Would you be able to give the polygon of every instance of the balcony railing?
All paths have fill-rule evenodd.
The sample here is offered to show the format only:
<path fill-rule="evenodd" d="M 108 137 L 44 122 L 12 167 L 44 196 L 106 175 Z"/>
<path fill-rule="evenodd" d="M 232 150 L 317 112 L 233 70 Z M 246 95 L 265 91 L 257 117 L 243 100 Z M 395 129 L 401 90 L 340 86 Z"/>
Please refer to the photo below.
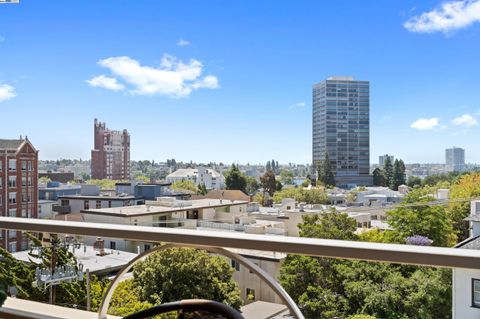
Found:
<path fill-rule="evenodd" d="M 167 243 L 202 248 L 232 248 L 271 252 L 276 252 L 323 257 L 341 258 L 440 267 L 475 269 L 480 269 L 480 251 L 476 250 L 390 244 L 333 240 L 280 236 L 260 235 L 244 233 L 186 229 L 182 228 L 170 228 L 78 222 L 73 222 L 4 217 L 0 217 L 0 228 L 36 232 L 43 232 L 84 236 L 97 236 L 101 233 L 103 237 L 116 238 L 139 242 L 154 243 Z"/>

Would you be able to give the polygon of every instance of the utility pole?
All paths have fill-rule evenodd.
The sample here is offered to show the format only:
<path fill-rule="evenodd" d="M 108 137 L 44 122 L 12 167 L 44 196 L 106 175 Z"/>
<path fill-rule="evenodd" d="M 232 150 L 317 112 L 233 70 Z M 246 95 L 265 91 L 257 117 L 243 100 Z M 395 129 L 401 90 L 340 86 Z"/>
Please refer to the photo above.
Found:
<path fill-rule="evenodd" d="M 56 249 L 57 241 L 57 235 L 55 234 L 51 234 L 50 238 L 51 248 L 51 272 L 52 278 L 53 278 L 57 261 Z M 51 285 L 50 288 L 50 304 L 54 304 L 55 302 L 56 292 L 55 285 Z"/>
<path fill-rule="evenodd" d="M 91 305 L 91 301 L 90 284 L 90 273 L 88 267 L 86 270 L 86 283 L 87 301 L 87 311 L 90 311 Z"/>

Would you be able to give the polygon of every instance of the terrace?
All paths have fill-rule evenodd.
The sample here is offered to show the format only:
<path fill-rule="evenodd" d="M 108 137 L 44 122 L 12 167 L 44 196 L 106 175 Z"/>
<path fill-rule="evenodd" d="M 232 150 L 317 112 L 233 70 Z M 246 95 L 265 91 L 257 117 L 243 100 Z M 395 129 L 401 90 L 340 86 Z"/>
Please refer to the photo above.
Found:
<path fill-rule="evenodd" d="M 43 232 L 81 236 L 101 236 L 155 244 L 169 244 L 175 246 L 181 246 L 202 248 L 214 253 L 225 255 L 229 258 L 236 259 L 245 266 L 254 268 L 255 273 L 269 282 L 270 287 L 276 290 L 294 318 L 303 318 L 298 308 L 275 280 L 271 278 L 246 259 L 231 252 L 237 250 L 254 250 L 258 251 L 338 258 L 365 260 L 379 262 L 385 262 L 442 267 L 472 269 L 480 269 L 480 251 L 476 250 L 372 243 L 291 237 L 260 235 L 241 233 L 153 227 L 103 224 L 80 222 L 71 222 L 4 217 L 0 217 L 1 228 L 35 232 Z M 9 298 L 3 308 L 0 309 L 0 317 L 6 318 L 106 318 L 106 307 L 101 308 L 98 314 L 86 313 L 79 310 L 55 306 L 43 305 L 36 306 L 36 303 Z M 125 269 L 120 273 L 119 277 L 129 269 Z M 137 259 L 144 258 L 142 253 Z M 112 291 L 106 291 L 111 296 Z"/>

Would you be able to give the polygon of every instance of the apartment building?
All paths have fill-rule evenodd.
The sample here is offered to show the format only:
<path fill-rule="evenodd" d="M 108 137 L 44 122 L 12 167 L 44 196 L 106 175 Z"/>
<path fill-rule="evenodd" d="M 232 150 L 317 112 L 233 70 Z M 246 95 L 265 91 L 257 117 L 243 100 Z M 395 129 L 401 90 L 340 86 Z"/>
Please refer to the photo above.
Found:
<path fill-rule="evenodd" d="M 23 139 L 18 139 L 13 140 L 5 139 L 0 139 L 0 216 L 32 218 L 37 218 L 38 212 L 38 152 L 27 138 Z M 14 230 L 0 230 L 0 246 L 12 252 L 19 250 L 24 250 L 28 248 L 28 241 L 26 237 L 22 232 Z"/>
<path fill-rule="evenodd" d="M 108 129 L 105 122 L 101 123 L 96 118 L 94 121 L 94 148 L 91 153 L 91 171 L 93 179 L 101 179 L 126 180 L 130 179 L 130 135 L 126 129 L 122 131 L 117 131 Z"/>
<path fill-rule="evenodd" d="M 312 127 L 312 163 L 314 167 L 325 158 L 327 152 L 335 178 L 336 184 L 340 186 L 357 185 L 371 185 L 373 181 L 369 174 L 370 160 L 370 149 L 369 138 L 370 134 L 369 109 L 370 104 L 369 97 L 369 81 L 355 81 L 353 77 L 336 77 L 329 78 L 313 86 L 312 95 L 313 102 Z"/>

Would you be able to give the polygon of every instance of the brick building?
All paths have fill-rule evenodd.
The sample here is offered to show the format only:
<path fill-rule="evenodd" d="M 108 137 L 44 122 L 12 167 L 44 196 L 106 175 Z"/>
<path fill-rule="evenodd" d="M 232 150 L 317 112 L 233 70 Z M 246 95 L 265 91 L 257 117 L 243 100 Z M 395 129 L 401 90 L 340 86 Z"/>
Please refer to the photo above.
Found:
<path fill-rule="evenodd" d="M 92 177 L 94 179 L 130 180 L 130 136 L 126 129 L 122 131 L 114 131 L 107 128 L 105 122 L 102 123 L 95 119 L 94 124 L 94 148 L 91 153 Z"/>
<path fill-rule="evenodd" d="M 37 218 L 38 214 L 38 152 L 27 138 L 14 140 L 0 139 L 0 216 L 32 218 Z M 22 232 L 14 230 L 0 230 L 0 245 L 8 250 L 13 252 L 28 249 L 28 241 L 26 237 Z"/>

